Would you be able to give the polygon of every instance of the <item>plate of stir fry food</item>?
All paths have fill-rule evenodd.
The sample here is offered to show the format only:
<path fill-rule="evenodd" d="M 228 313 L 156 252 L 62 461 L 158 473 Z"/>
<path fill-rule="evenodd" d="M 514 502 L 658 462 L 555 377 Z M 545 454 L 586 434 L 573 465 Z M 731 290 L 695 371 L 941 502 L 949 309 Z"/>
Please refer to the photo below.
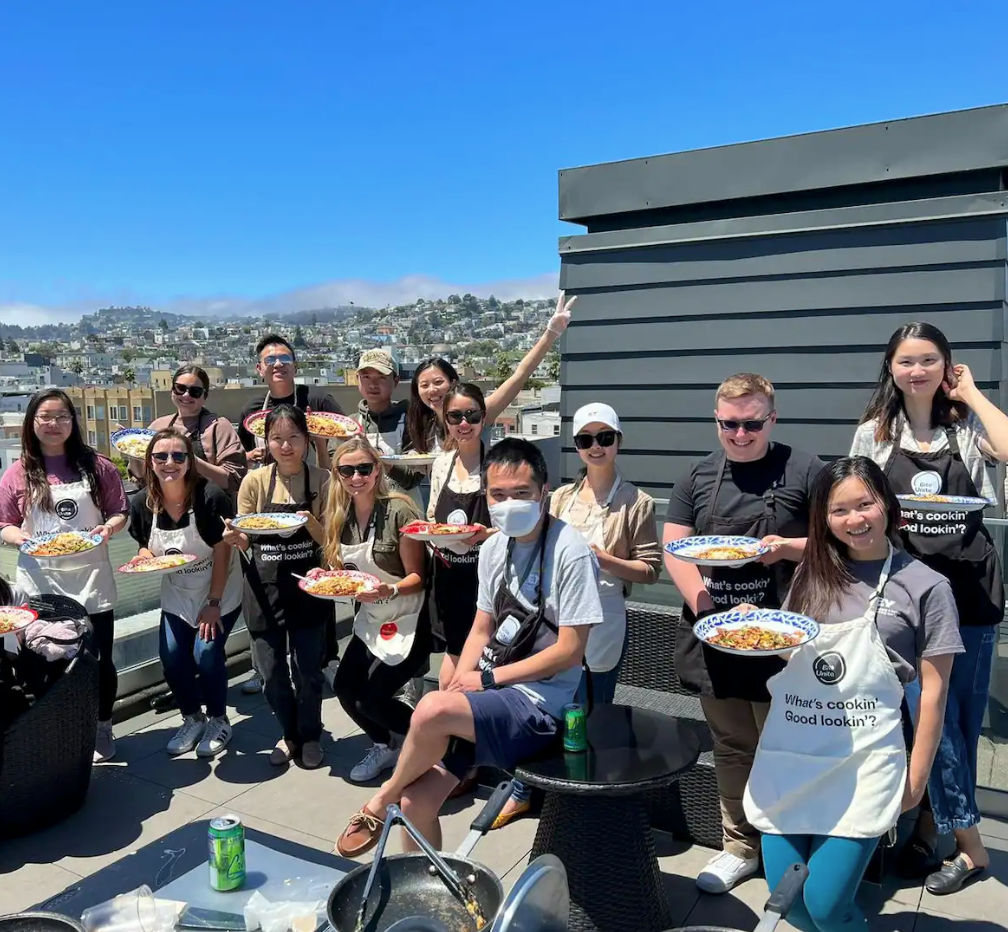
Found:
<path fill-rule="evenodd" d="M 130 428 L 116 431 L 111 434 L 110 440 L 113 447 L 119 452 L 129 458 L 143 460 L 150 442 L 156 432 L 147 428 Z"/>
<path fill-rule="evenodd" d="M 962 511 L 970 512 L 979 511 L 996 503 L 986 498 L 980 497 L 931 494 L 918 495 L 914 494 L 900 494 L 896 496 L 904 510 L 913 510 L 943 513 Z"/>
<path fill-rule="evenodd" d="M 117 571 L 126 574 L 154 574 L 174 572 L 187 565 L 197 562 L 200 558 L 193 554 L 164 554 L 166 555 L 144 558 L 138 557 L 119 567 Z"/>
<path fill-rule="evenodd" d="M 704 617 L 694 625 L 693 630 L 696 637 L 713 648 L 726 653 L 744 656 L 769 656 L 783 654 L 811 641 L 818 636 L 820 628 L 818 622 L 806 616 L 777 609 L 758 609 L 749 611 L 735 610 L 722 612 Z"/>
<path fill-rule="evenodd" d="M 78 531 L 66 531 L 68 532 L 49 533 L 36 535 L 20 545 L 19 550 L 23 553 L 32 557 L 49 559 L 81 555 L 101 545 L 104 541 L 100 535 L 86 533 Z"/>
<path fill-rule="evenodd" d="M 740 566 L 758 559 L 771 549 L 755 538 L 740 536 L 694 536 L 671 542 L 665 546 L 665 550 L 674 557 L 685 562 L 710 566 Z"/>
<path fill-rule="evenodd" d="M 240 516 L 231 521 L 231 526 L 250 536 L 261 535 L 289 534 L 307 523 L 307 517 L 294 514 L 282 513 L 256 513 Z"/>
<path fill-rule="evenodd" d="M 330 412 L 308 412 L 306 417 L 309 433 L 314 436 L 340 440 L 347 439 L 362 432 L 360 425 L 350 417 Z M 261 438 L 265 438 L 265 424 L 268 410 L 255 412 L 244 419 L 243 425 L 252 435 Z"/>
<path fill-rule="evenodd" d="M 353 570 L 330 570 L 326 571 L 313 571 L 308 577 L 300 579 L 298 583 L 299 588 L 310 595 L 323 599 L 338 601 L 353 601 L 360 591 L 377 588 L 380 584 L 378 578 L 370 574 Z"/>
<path fill-rule="evenodd" d="M 480 530 L 478 525 L 462 525 L 421 521 L 416 521 L 402 527 L 401 533 L 418 540 L 434 543 L 452 543 L 464 541 Z"/>
<path fill-rule="evenodd" d="M 38 618 L 38 612 L 25 607 L 14 607 L 6 606 L 0 608 L 0 635 L 12 633 L 25 627 Z"/>

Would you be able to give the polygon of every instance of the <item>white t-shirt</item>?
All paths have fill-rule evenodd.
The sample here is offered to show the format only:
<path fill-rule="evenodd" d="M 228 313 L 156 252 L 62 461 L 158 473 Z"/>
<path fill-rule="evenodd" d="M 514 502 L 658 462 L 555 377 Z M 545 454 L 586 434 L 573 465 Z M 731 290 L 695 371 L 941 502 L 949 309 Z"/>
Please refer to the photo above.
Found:
<path fill-rule="evenodd" d="M 545 600 L 545 618 L 557 627 L 601 624 L 604 618 L 598 588 L 599 563 L 580 532 L 562 520 L 553 519 L 546 537 L 543 588 Z M 515 685 L 545 712 L 558 719 L 562 718 L 564 706 L 572 701 L 582 676 L 582 665 L 576 665 L 544 680 Z M 481 547 L 478 565 L 478 587 L 477 608 L 492 615 L 494 598 L 504 575 L 508 538 L 499 533 L 490 537 Z M 538 541 L 522 543 L 516 541 L 508 574 L 509 589 L 526 608 L 532 609 L 538 578 Z M 557 637 L 551 630 L 548 637 L 537 639 L 537 650 L 556 643 Z M 518 577 L 534 557 L 535 561 L 519 590 Z"/>

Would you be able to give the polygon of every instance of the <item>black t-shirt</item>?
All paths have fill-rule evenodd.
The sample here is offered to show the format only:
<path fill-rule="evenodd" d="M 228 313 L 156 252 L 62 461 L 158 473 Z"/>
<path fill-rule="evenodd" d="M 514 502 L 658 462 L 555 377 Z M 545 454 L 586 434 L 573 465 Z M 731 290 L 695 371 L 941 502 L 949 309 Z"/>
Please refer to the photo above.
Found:
<path fill-rule="evenodd" d="M 263 409 L 264 401 L 268 410 L 281 404 L 292 404 L 303 411 L 308 410 L 340 414 L 344 413 L 330 393 L 305 385 L 295 385 L 295 394 L 282 398 L 267 398 L 266 394 L 247 403 L 241 411 L 237 432 L 243 446 L 248 452 L 256 448 L 255 438 L 244 426 L 244 420 L 250 415 Z"/>
<path fill-rule="evenodd" d="M 766 456 L 752 463 L 727 462 L 715 506 L 715 513 L 718 517 L 735 519 L 740 524 L 756 522 L 764 512 L 763 494 L 781 478 L 783 465 L 783 482 L 774 490 L 778 523 L 777 534 L 784 537 L 803 537 L 807 535 L 809 504 L 812 485 L 825 464 L 816 456 L 778 443 L 771 443 Z M 666 522 L 693 528 L 696 534 L 704 535 L 718 469 L 724 453 L 719 450 L 694 463 L 676 483 L 670 494 Z"/>
<path fill-rule="evenodd" d="M 221 541 L 225 529 L 223 520 L 235 517 L 235 508 L 230 496 L 214 483 L 201 479 L 195 489 L 192 506 L 198 534 L 207 545 L 212 547 Z M 142 489 L 133 496 L 131 501 L 129 533 L 140 546 L 146 548 L 149 542 L 154 517 L 146 502 L 146 490 Z M 162 530 L 178 530 L 189 526 L 189 514 L 185 513 L 177 523 L 164 511 L 158 515 L 158 528 Z"/>

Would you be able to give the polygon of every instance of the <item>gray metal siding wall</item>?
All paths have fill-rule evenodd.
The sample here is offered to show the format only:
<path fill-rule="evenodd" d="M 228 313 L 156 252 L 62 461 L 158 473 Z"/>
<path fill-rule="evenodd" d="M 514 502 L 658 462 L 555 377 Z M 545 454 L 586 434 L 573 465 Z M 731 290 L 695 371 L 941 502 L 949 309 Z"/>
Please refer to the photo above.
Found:
<path fill-rule="evenodd" d="M 733 229 L 704 223 L 574 236 L 561 241 L 561 287 L 579 297 L 565 341 L 562 360 L 563 478 L 568 482 L 582 465 L 572 445 L 570 418 L 578 407 L 592 400 L 613 404 L 625 428 L 621 467 L 628 478 L 658 498 L 666 498 L 678 472 L 718 445 L 712 418 L 714 391 L 723 378 L 740 371 L 756 371 L 771 379 L 778 391 L 777 439 L 833 459 L 848 452 L 853 430 L 879 372 L 883 347 L 894 329 L 910 320 L 926 320 L 944 330 L 954 347 L 956 360 L 968 364 L 981 387 L 1003 408 L 1008 400 L 1008 359 L 1005 340 L 1007 246 L 1003 196 L 975 216 L 921 221 L 911 214 L 940 218 L 956 213 L 938 200 L 886 207 L 904 219 L 863 226 L 864 211 L 822 211 L 818 230 L 812 218 L 803 218 L 805 232 L 787 232 L 788 216 L 740 218 Z M 640 597 L 677 604 L 673 587 L 666 580 Z"/>

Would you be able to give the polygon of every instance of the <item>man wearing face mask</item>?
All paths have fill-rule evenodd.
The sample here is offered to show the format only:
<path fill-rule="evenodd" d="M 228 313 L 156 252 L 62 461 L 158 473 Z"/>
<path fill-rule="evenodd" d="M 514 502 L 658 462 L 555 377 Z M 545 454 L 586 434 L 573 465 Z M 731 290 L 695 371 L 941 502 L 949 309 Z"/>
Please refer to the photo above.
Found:
<path fill-rule="evenodd" d="M 351 858 L 370 850 L 380 837 L 388 804 L 398 803 L 419 831 L 439 850 L 442 844 L 438 813 L 451 792 L 474 766 L 494 766 L 508 771 L 553 743 L 561 726 L 564 706 L 572 701 L 581 678 L 584 652 L 591 626 L 604 621 L 598 586 L 598 562 L 581 533 L 560 519 L 549 516 L 546 506 L 548 489 L 545 459 L 535 445 L 523 439 L 505 438 L 488 451 L 483 463 L 483 480 L 492 524 L 501 532 L 485 541 L 479 555 L 477 609 L 473 626 L 462 650 L 453 680 L 445 690 L 426 695 L 417 706 L 394 773 L 352 819 L 337 843 L 339 854 Z"/>

